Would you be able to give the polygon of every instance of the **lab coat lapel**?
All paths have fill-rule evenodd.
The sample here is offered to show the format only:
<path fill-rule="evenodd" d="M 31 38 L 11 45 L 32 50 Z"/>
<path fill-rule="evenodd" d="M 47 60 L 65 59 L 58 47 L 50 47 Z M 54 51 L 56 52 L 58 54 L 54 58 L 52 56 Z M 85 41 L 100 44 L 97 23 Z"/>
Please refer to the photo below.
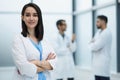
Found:
<path fill-rule="evenodd" d="M 36 48 L 30 40 L 28 40 L 30 45 L 31 49 L 37 53 L 39 53 L 38 49 Z"/>
<path fill-rule="evenodd" d="M 23 41 L 27 44 L 26 48 L 27 46 L 31 52 L 39 54 L 39 51 L 37 49 L 32 43 L 29 39 L 28 36 L 26 39 L 25 37 Z"/>

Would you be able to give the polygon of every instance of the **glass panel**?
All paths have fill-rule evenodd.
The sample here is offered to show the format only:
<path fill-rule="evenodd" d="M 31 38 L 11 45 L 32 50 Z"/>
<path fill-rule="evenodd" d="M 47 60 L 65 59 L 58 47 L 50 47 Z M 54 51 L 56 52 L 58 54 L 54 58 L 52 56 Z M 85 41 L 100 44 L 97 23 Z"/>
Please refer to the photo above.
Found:
<path fill-rule="evenodd" d="M 92 8 L 92 0 L 76 0 L 76 10 L 79 11 L 85 10 L 90 8 L 91 6 Z"/>
<path fill-rule="evenodd" d="M 11 55 L 12 54 L 11 49 L 13 38 L 17 33 L 21 32 L 21 25 L 19 24 L 21 24 L 20 20 L 21 16 L 17 14 L 10 15 L 8 14 L 1 14 L 0 17 L 0 29 L 1 27 L 0 32 L 0 38 L 1 36 L 0 41 L 0 63 L 3 63 L 1 64 L 0 65 L 1 66 L 13 66 L 13 63 Z"/>
<path fill-rule="evenodd" d="M 117 0 L 94 0 L 96 5 L 107 4 L 105 3 L 114 2 Z"/>
<path fill-rule="evenodd" d="M 110 6 L 112 7 L 108 7 L 103 9 L 97 10 L 97 15 L 102 14 L 107 16 L 108 18 L 108 29 L 109 27 L 112 33 L 112 45 L 111 54 L 112 58 L 111 63 L 111 70 L 114 72 L 116 72 L 116 62 L 117 64 L 116 59 L 117 59 L 116 56 L 116 48 L 117 50 L 116 45 L 117 47 L 116 42 L 116 10 L 115 6 Z"/>
<path fill-rule="evenodd" d="M 34 3 L 38 4 L 44 13 L 45 12 L 58 12 L 56 13 L 60 12 L 64 12 L 62 13 L 68 12 L 66 13 L 70 12 L 71 14 L 72 10 L 72 0 L 34 0 Z"/>
<path fill-rule="evenodd" d="M 88 46 L 89 43 L 92 37 L 92 13 L 90 12 L 88 13 L 84 13 L 86 14 L 75 16 L 77 17 L 76 20 L 76 26 L 77 40 L 77 45 L 76 60 L 78 65 L 80 65 L 80 67 L 85 68 L 86 68 L 90 69 L 91 67 L 91 52 Z"/>
<path fill-rule="evenodd" d="M 0 11 L 8 11 L 6 12 L 11 11 L 9 12 L 13 11 L 17 12 L 21 12 L 22 8 L 24 5 L 25 4 L 31 1 L 29 0 L 23 0 L 25 1 L 21 0 L 0 0 Z"/>

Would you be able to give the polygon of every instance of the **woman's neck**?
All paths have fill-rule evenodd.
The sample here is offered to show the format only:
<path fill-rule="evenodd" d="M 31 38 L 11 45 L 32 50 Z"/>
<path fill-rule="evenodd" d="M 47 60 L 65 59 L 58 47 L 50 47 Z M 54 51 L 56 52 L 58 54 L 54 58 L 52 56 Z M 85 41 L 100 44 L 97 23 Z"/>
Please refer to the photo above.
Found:
<path fill-rule="evenodd" d="M 38 44 L 38 40 L 35 35 L 35 31 L 32 29 L 28 29 L 29 35 L 28 33 L 28 37 L 32 40 L 37 44 Z"/>
<path fill-rule="evenodd" d="M 33 29 L 28 29 L 29 35 L 29 36 L 34 37 L 35 37 L 35 30 Z"/>

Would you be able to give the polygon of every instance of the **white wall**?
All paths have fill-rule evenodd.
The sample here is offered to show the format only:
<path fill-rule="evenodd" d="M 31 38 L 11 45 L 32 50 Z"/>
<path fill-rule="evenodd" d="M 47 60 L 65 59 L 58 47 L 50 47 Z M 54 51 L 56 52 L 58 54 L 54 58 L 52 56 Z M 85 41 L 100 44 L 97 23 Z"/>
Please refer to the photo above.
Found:
<path fill-rule="evenodd" d="M 12 67 L 0 67 L 0 80 L 14 80 L 12 79 L 14 75 L 13 76 L 14 72 L 14 69 L 16 68 Z"/>
<path fill-rule="evenodd" d="M 9 66 L 7 65 L 12 66 L 13 64 L 11 54 L 11 50 L 13 38 L 14 34 L 15 35 L 21 31 L 20 20 L 20 15 L 18 14 L 0 14 L 0 38 L 1 36 L 0 41 L 0 66 Z"/>
<path fill-rule="evenodd" d="M 29 0 L 22 1 L 20 0 L 0 0 L 0 38 L 1 36 L 0 41 L 0 66 L 12 66 L 14 65 L 12 60 L 11 53 L 11 48 L 12 44 L 13 36 L 17 35 L 16 34 L 21 32 L 21 18 L 20 20 L 21 16 L 20 13 L 23 6 L 25 4 L 31 1 Z"/>

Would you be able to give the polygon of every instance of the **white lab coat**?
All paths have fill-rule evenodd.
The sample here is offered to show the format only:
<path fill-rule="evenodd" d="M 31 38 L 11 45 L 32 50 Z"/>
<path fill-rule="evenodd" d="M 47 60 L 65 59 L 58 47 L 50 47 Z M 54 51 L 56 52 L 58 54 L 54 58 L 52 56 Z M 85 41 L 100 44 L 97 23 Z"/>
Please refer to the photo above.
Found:
<path fill-rule="evenodd" d="M 21 35 L 17 35 L 14 40 L 13 43 L 13 49 L 12 47 L 13 54 L 12 52 L 13 59 L 15 63 L 16 67 L 13 78 L 13 80 L 38 80 L 37 68 L 36 65 L 33 64 L 28 61 L 33 60 L 40 60 L 40 54 L 39 52 L 34 46 L 31 42 L 28 37 L 24 37 L 20 34 Z M 43 59 L 45 60 L 50 52 L 54 52 L 54 51 L 50 45 L 44 40 L 42 40 L 41 45 L 42 43 L 43 53 Z M 47 80 L 51 80 L 51 70 L 47 71 L 44 71 L 45 77 L 46 75 Z M 53 60 L 48 60 L 51 65 L 53 68 L 54 70 L 55 66 L 56 59 L 51 59 Z M 20 74 L 18 74 L 17 69 L 19 70 Z"/>
<path fill-rule="evenodd" d="M 56 52 L 57 58 L 56 69 L 53 74 L 54 74 L 54 78 L 57 79 L 66 78 L 71 77 L 69 78 L 74 77 L 75 72 L 74 71 L 75 69 L 73 57 L 73 52 L 75 52 L 76 48 L 76 44 L 74 41 L 72 44 L 71 39 L 70 39 L 65 35 L 63 40 L 63 38 L 59 32 L 56 38 L 56 39 L 53 40 L 54 44 L 53 42 L 54 49 Z M 67 47 L 68 45 L 69 47 L 70 48 Z"/>
<path fill-rule="evenodd" d="M 106 76 L 106 77 L 110 76 L 110 67 L 111 53 L 111 49 L 112 37 L 111 33 L 109 29 L 106 29 L 102 31 L 100 30 L 97 32 L 94 38 L 94 42 L 90 43 L 90 47 L 92 51 L 92 53 L 93 57 L 92 55 L 93 63 L 92 61 L 93 67 L 93 71 L 94 75 L 102 76 Z"/>

